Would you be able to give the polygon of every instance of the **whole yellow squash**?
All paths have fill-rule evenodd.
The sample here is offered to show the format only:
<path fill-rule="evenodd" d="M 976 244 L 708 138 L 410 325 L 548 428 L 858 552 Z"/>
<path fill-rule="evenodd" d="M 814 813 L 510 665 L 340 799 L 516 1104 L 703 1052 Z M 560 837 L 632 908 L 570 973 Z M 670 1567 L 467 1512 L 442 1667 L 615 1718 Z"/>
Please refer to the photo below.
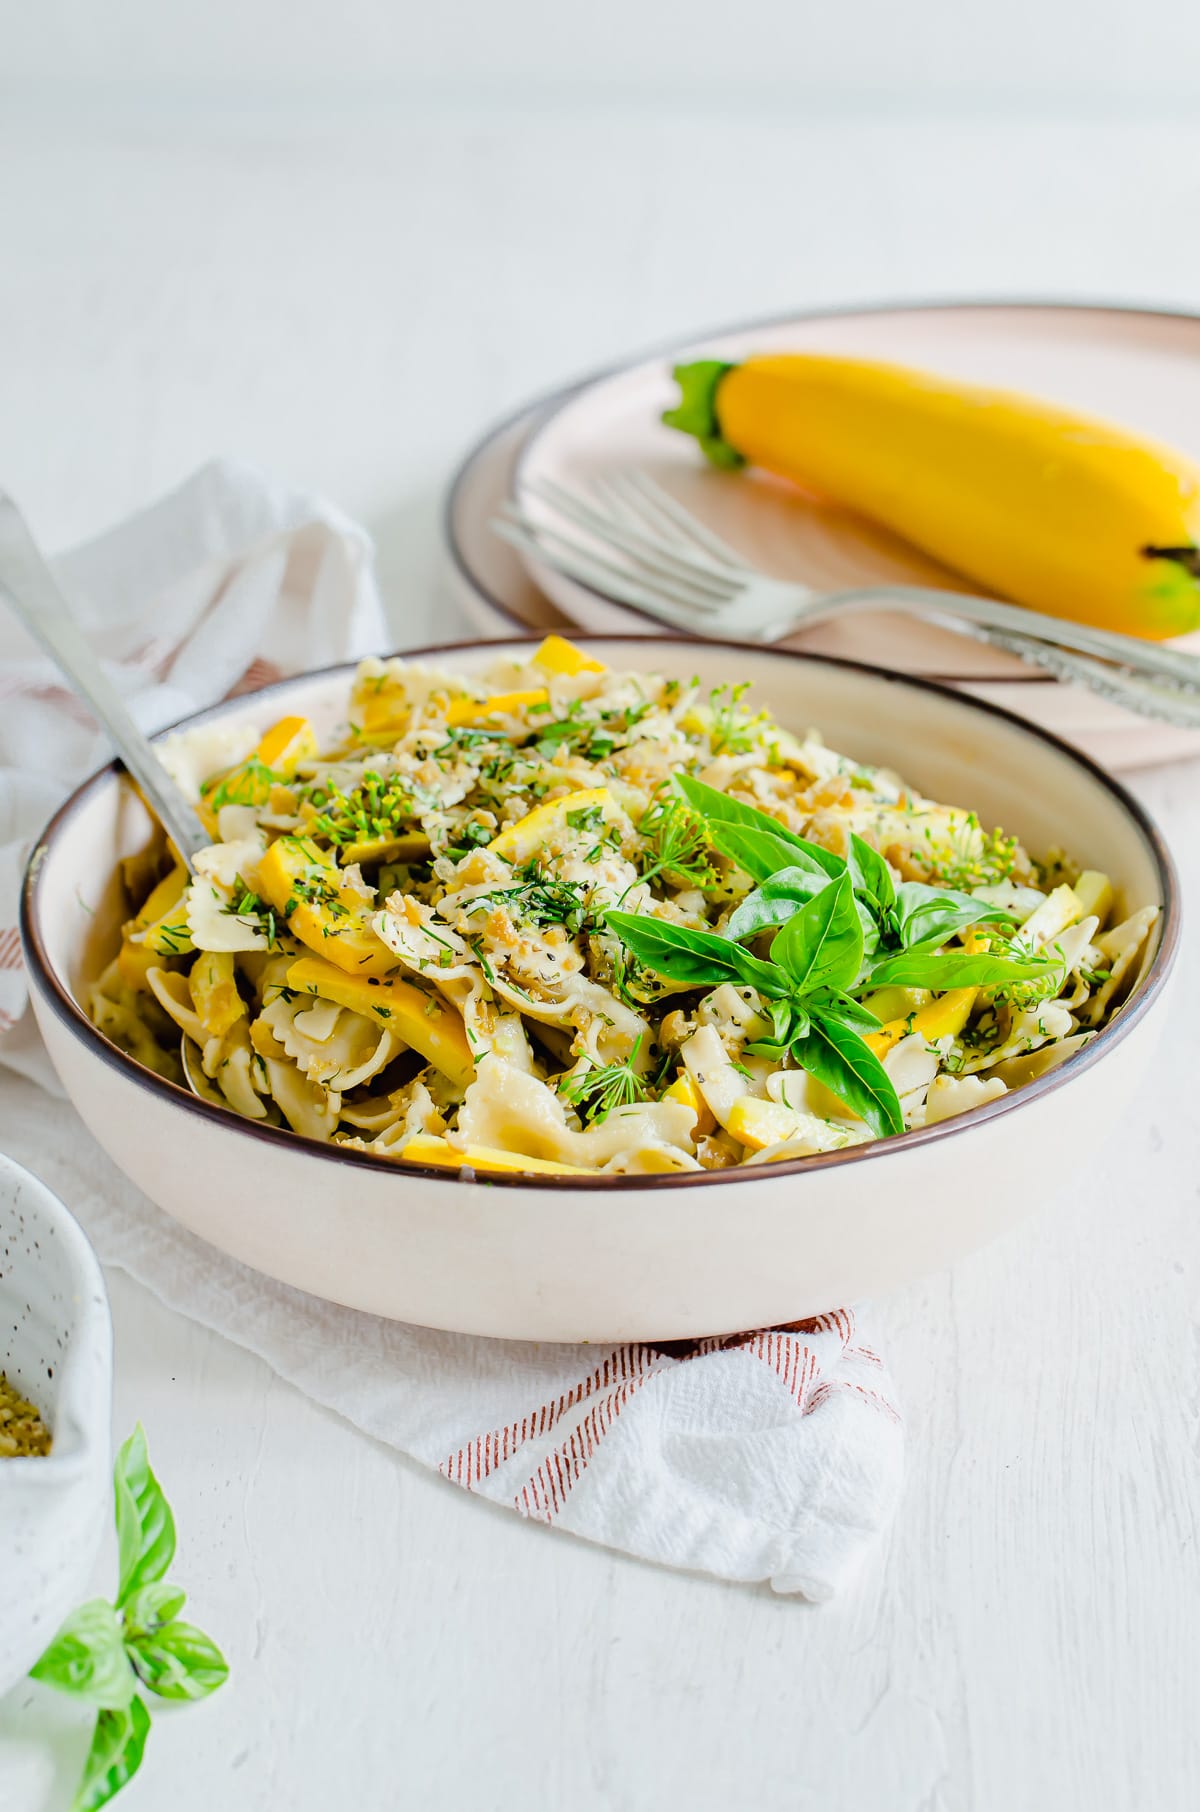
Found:
<path fill-rule="evenodd" d="M 1164 446 L 1021 394 L 981 388 L 899 366 L 844 357 L 797 354 L 753 357 L 737 365 L 709 359 L 675 367 L 683 400 L 662 419 L 696 437 L 713 464 L 755 464 L 874 519 L 986 588 L 1036 610 L 1151 639 L 1171 638 L 1200 626 L 1200 464 Z"/>

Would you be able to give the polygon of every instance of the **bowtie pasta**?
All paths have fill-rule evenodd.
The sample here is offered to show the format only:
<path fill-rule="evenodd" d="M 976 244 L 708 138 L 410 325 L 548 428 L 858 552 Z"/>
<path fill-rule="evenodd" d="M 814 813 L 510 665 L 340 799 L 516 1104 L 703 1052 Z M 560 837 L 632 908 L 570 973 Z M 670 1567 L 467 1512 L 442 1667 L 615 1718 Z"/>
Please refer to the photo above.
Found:
<path fill-rule="evenodd" d="M 967 810 L 924 799 L 897 776 L 833 753 L 812 730 L 799 739 L 732 688 L 610 669 L 553 635 L 524 663 L 502 656 L 483 680 L 396 660 L 361 664 L 336 741 L 323 749 L 307 720 L 288 717 L 261 733 L 202 729 L 169 739 L 163 756 L 213 833 L 191 876 L 169 858 L 161 836 L 122 867 L 131 909 L 115 956 L 89 993 L 96 1027 L 140 1062 L 246 1119 L 391 1160 L 480 1172 L 651 1174 L 754 1165 L 825 1152 L 943 1120 L 996 1099 L 1071 1057 L 1120 1006 L 1158 915 L 1149 907 L 1122 918 L 1109 879 L 1054 852 L 1039 862 Z"/>

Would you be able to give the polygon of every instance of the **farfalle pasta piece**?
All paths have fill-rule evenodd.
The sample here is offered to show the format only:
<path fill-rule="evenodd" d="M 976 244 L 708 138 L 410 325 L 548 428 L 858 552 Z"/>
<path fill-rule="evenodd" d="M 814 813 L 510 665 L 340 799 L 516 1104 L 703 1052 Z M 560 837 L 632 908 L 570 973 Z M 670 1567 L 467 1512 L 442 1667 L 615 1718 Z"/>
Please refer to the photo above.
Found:
<path fill-rule="evenodd" d="M 930 1084 L 925 1097 L 923 1123 L 927 1126 L 936 1124 L 982 1105 L 1007 1093 L 1007 1086 L 999 1076 L 984 1077 L 975 1075 L 959 1077 L 940 1075 Z"/>
<path fill-rule="evenodd" d="M 466 1094 L 458 1116 L 457 1140 L 465 1145 L 478 1145 L 595 1168 L 617 1157 L 623 1151 L 654 1146 L 692 1154 L 694 1117 L 684 1104 L 673 1101 L 648 1102 L 614 1109 L 607 1117 L 584 1130 L 571 1126 L 562 1097 L 540 1080 L 487 1058 Z"/>
<path fill-rule="evenodd" d="M 260 1018 L 304 1078 L 346 1093 L 376 1076 L 404 1047 L 403 1042 L 382 1025 L 339 1005 L 307 994 L 278 995 L 263 1009 Z"/>
<path fill-rule="evenodd" d="M 1110 930 L 1100 934 L 1095 941 L 1109 976 L 1095 991 L 1081 1016 L 1088 1025 L 1098 1024 L 1132 978 L 1135 963 L 1160 915 L 1156 907 L 1145 907 L 1131 915 Z"/>

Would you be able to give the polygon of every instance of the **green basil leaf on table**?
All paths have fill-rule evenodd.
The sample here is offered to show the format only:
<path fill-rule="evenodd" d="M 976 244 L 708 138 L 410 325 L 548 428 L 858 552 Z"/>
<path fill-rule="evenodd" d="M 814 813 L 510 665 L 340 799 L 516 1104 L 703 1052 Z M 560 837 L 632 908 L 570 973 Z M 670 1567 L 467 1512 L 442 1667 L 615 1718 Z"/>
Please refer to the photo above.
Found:
<path fill-rule="evenodd" d="M 1037 956 L 1010 958 L 983 953 L 919 951 L 890 953 L 873 966 L 870 977 L 871 987 L 896 986 L 920 987 L 941 991 L 971 986 L 988 987 L 1004 986 L 1015 982 L 1040 979 L 1053 967 L 1045 958 Z"/>
<path fill-rule="evenodd" d="M 148 1689 L 164 1699 L 194 1701 L 206 1697 L 218 1688 L 228 1676 L 229 1668 L 222 1653 L 203 1631 L 184 1621 L 172 1621 L 153 1632 L 132 1639 L 129 1644 L 130 1659 L 139 1677 Z"/>
<path fill-rule="evenodd" d="M 83 1775 L 71 1806 L 71 1812 L 96 1812 L 126 1785 L 140 1767 L 150 1724 L 150 1717 L 142 1700 L 135 1696 L 126 1709 L 104 1710 L 98 1716 Z"/>
<path fill-rule="evenodd" d="M 144 1431 L 140 1422 L 118 1452 L 114 1472 L 119 1563 L 118 1609 L 139 1588 L 162 1578 L 175 1555 L 176 1539 L 173 1515 L 150 1467 Z"/>
<path fill-rule="evenodd" d="M 903 1132 L 904 1124 L 898 1096 L 884 1067 L 855 1030 L 829 1012 L 813 1008 L 808 1036 L 795 1042 L 791 1051 L 797 1063 L 826 1087 L 881 1138 Z"/>
<path fill-rule="evenodd" d="M 186 1601 L 186 1592 L 163 1580 L 146 1585 L 133 1593 L 124 1606 L 124 1623 L 127 1636 L 135 1636 L 148 1633 L 177 1618 Z"/>
<path fill-rule="evenodd" d="M 933 888 L 917 882 L 905 882 L 898 891 L 895 902 L 895 914 L 901 946 L 906 950 L 935 950 L 952 935 L 974 924 L 998 920 L 1010 920 L 1012 916 L 1001 909 L 954 890 Z"/>
<path fill-rule="evenodd" d="M 830 882 L 790 918 L 776 936 L 772 948 L 772 961 L 786 970 L 796 992 L 802 996 L 824 988 L 842 990 L 857 980 L 863 957 L 863 935 L 849 875 L 844 871 L 838 880 Z"/>
<path fill-rule="evenodd" d="M 687 987 L 716 986 L 728 980 L 747 984 L 769 996 L 784 996 L 789 990 L 788 979 L 774 963 L 761 961 L 729 938 L 656 919 L 615 911 L 606 914 L 605 922 L 640 964 L 659 975 Z"/>
<path fill-rule="evenodd" d="M 138 1685 L 125 1650 L 120 1622 L 113 1606 L 98 1598 L 82 1605 L 65 1621 L 50 1644 L 30 1670 L 30 1677 L 92 1705 L 114 1711 L 127 1707 Z"/>

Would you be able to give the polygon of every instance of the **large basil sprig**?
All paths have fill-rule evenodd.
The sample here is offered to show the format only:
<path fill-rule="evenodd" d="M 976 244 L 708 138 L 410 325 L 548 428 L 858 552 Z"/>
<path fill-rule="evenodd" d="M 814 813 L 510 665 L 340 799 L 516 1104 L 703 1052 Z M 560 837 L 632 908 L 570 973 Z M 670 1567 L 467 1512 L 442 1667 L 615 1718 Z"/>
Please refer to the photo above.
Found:
<path fill-rule="evenodd" d="M 966 986 L 1001 987 L 1043 976 L 1051 966 L 1044 956 L 941 949 L 948 939 L 975 924 L 1010 919 L 1002 910 L 955 891 L 907 881 L 897 887 L 887 861 L 863 839 L 850 832 L 845 858 L 790 831 L 775 819 L 688 776 L 676 776 L 677 790 L 702 820 L 710 845 L 758 883 L 731 915 L 723 935 L 620 912 L 609 912 L 605 922 L 642 966 L 684 987 L 709 988 L 726 981 L 751 985 L 765 1002 L 772 1018 L 771 1033 L 746 1048 L 779 1062 L 789 1053 L 881 1137 L 904 1130 L 901 1106 L 887 1071 L 862 1037 L 879 1023 L 854 994 L 883 985 L 919 986 L 937 991 Z M 742 949 L 743 940 L 772 933 L 769 959 Z"/>
<path fill-rule="evenodd" d="M 98 1708 L 92 1743 L 70 1812 L 96 1812 L 130 1780 L 141 1764 L 151 1719 L 138 1687 L 167 1700 L 197 1700 L 214 1692 L 228 1676 L 228 1667 L 219 1649 L 201 1629 L 178 1618 L 186 1593 L 163 1579 L 176 1551 L 175 1524 L 170 1508 L 150 1466 L 144 1432 L 140 1424 L 119 1451 L 113 1473 L 119 1560 L 119 1583 L 115 1604 L 93 1599 L 71 1615 L 30 1671 L 33 1678 Z"/>

